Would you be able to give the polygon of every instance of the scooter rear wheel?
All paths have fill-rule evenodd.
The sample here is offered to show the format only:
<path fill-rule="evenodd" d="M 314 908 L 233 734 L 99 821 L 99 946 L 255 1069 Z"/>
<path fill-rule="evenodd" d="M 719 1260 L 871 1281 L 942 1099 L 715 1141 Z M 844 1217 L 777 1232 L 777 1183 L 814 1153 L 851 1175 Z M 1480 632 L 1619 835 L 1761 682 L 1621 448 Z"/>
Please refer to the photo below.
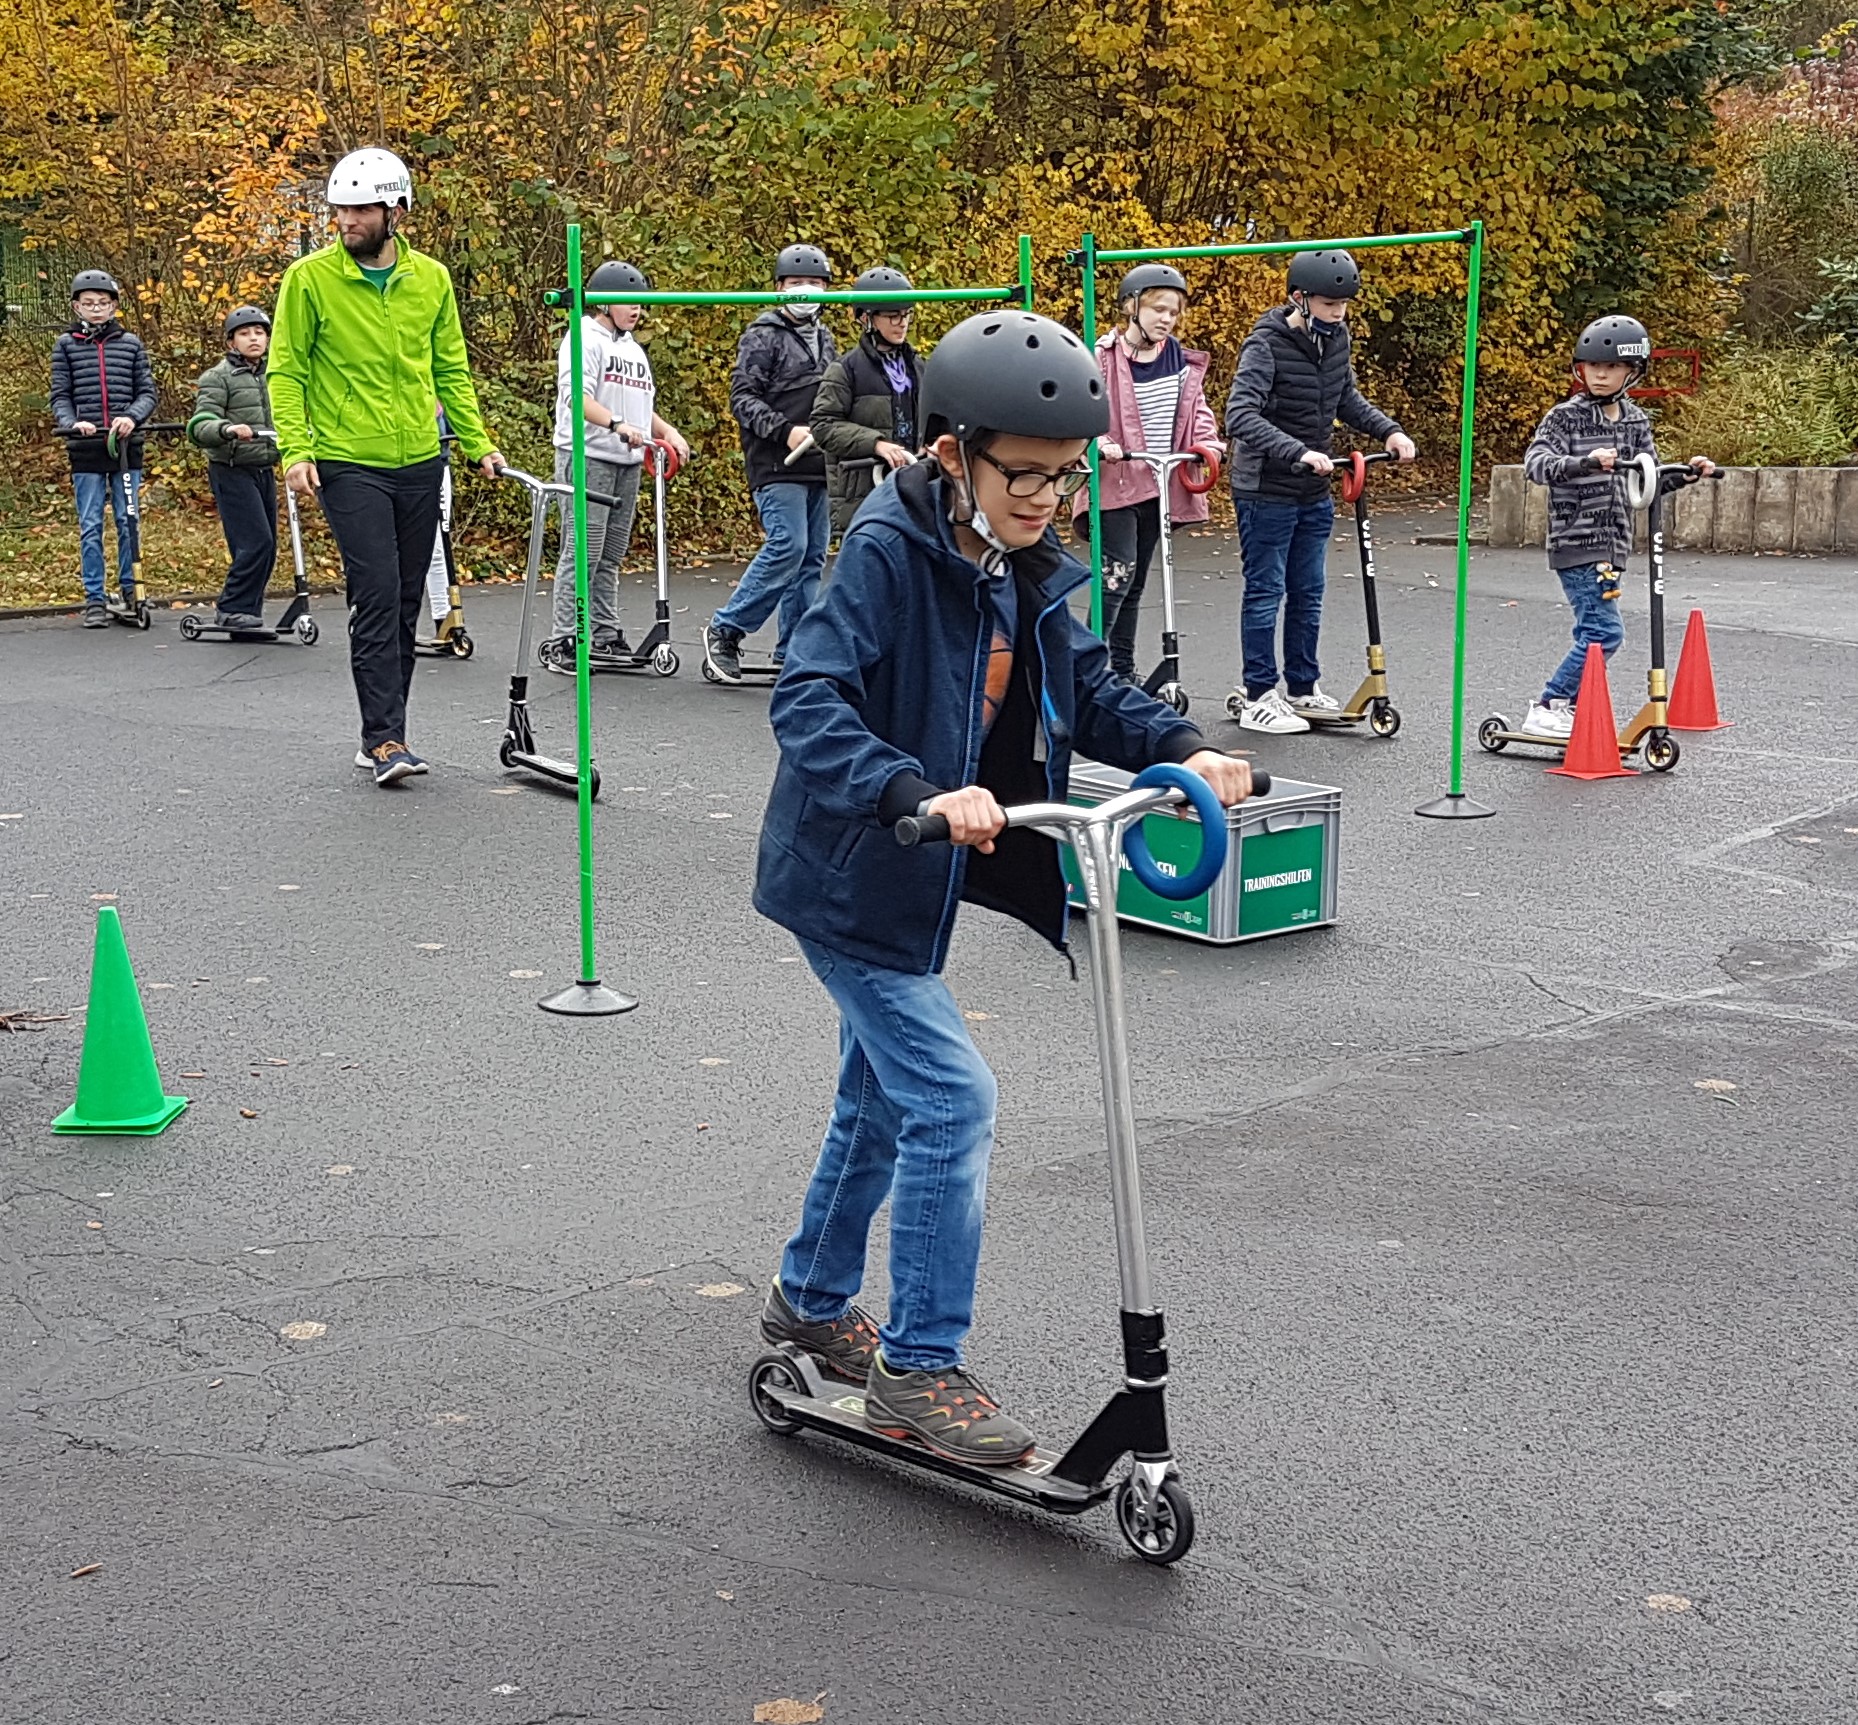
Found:
<path fill-rule="evenodd" d="M 139 603 L 135 609 L 134 618 L 135 627 L 139 630 L 146 631 L 152 627 L 152 612 L 148 602 L 144 601 Z"/>
<path fill-rule="evenodd" d="M 1172 1476 L 1161 1483 L 1151 1517 L 1144 1524 L 1138 1508 L 1134 1480 L 1125 1480 L 1116 1493 L 1115 1506 L 1119 1528 L 1133 1551 L 1147 1562 L 1159 1566 L 1171 1565 L 1186 1555 L 1193 1542 L 1195 1531 L 1194 1511 L 1186 1491 Z"/>
<path fill-rule="evenodd" d="M 183 638 L 192 641 L 200 638 L 203 626 L 198 616 L 191 613 L 185 613 L 180 620 L 179 629 Z"/>
<path fill-rule="evenodd" d="M 1510 730 L 1509 720 L 1501 715 L 1491 715 L 1483 720 L 1478 727 L 1477 737 L 1480 747 L 1490 753 L 1501 753 L 1507 746 L 1508 738 L 1503 734 Z"/>
<path fill-rule="evenodd" d="M 751 1407 L 764 1427 L 778 1436 L 793 1436 L 801 1430 L 800 1424 L 789 1416 L 775 1397 L 769 1393 L 768 1385 L 777 1385 L 783 1390 L 798 1393 L 803 1387 L 791 1362 L 782 1355 L 771 1353 L 756 1359 L 749 1375 L 748 1388 Z"/>

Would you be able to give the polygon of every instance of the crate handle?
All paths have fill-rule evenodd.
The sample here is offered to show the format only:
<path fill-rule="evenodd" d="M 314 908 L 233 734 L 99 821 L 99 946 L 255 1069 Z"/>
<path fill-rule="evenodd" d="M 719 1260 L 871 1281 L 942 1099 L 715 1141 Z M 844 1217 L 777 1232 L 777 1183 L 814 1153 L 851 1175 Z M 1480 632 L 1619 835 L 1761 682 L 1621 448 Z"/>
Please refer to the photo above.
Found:
<path fill-rule="evenodd" d="M 1320 823 L 1322 817 L 1319 810 L 1286 810 L 1265 813 L 1262 822 L 1263 830 L 1270 835 Z"/>

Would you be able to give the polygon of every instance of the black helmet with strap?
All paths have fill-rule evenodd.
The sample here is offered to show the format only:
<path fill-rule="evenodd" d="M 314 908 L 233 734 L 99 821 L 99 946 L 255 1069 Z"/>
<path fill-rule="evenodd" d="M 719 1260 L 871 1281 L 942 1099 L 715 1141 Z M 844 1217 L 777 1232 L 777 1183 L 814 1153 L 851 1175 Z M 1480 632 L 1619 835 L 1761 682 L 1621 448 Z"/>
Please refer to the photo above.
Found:
<path fill-rule="evenodd" d="M 1150 291 L 1170 289 L 1179 293 L 1186 299 L 1190 297 L 1190 291 L 1185 278 L 1180 271 L 1167 264 L 1150 262 L 1137 265 L 1124 275 L 1117 288 L 1117 300 L 1120 306 Z"/>
<path fill-rule="evenodd" d="M 228 340 L 239 330 L 249 327 L 261 327 L 269 331 L 273 321 L 263 309 L 252 305 L 245 305 L 236 308 L 225 317 L 222 333 L 224 339 Z"/>
<path fill-rule="evenodd" d="M 1293 259 L 1287 272 L 1287 290 L 1293 299 L 1299 295 L 1351 300 L 1359 295 L 1361 284 L 1359 269 L 1348 252 L 1343 250 L 1321 250 L 1299 253 Z"/>
<path fill-rule="evenodd" d="M 1577 338 L 1571 365 L 1577 371 L 1582 364 L 1623 364 L 1629 368 L 1627 381 L 1618 389 L 1604 396 L 1586 387 L 1584 378 L 1580 385 L 1593 400 L 1603 405 L 1616 401 L 1642 379 L 1649 367 L 1652 354 L 1652 342 L 1646 327 L 1637 319 L 1621 315 L 1612 315 L 1592 321 Z"/>
<path fill-rule="evenodd" d="M 120 304 L 121 294 L 118 284 L 108 272 L 98 269 L 85 269 L 76 274 L 71 282 L 70 298 L 74 301 L 81 295 L 88 293 L 104 293 Z"/>
<path fill-rule="evenodd" d="M 923 369 L 921 407 L 928 442 L 947 432 L 967 442 L 987 432 L 1064 441 L 1095 438 L 1109 430 L 1108 404 L 1099 365 L 1078 336 L 1048 318 L 1019 310 L 997 310 L 970 316 L 946 334 L 935 347 Z"/>
<path fill-rule="evenodd" d="M 831 281 L 833 271 L 826 255 L 820 248 L 809 244 L 798 243 L 785 246 L 776 257 L 772 277 L 776 283 L 789 279 L 806 279 Z"/>
<path fill-rule="evenodd" d="M 598 266 L 586 282 L 585 291 L 592 293 L 652 292 L 650 279 L 643 270 L 628 261 L 608 260 Z M 598 307 L 596 311 L 605 311 L 607 307 Z"/>
<path fill-rule="evenodd" d="M 904 272 L 893 267 L 880 265 L 866 269 L 851 284 L 854 291 L 869 292 L 894 292 L 905 294 L 913 292 L 913 284 Z M 914 299 L 902 299 L 893 306 L 860 306 L 856 308 L 861 318 L 879 310 L 908 310 L 913 308 Z"/>

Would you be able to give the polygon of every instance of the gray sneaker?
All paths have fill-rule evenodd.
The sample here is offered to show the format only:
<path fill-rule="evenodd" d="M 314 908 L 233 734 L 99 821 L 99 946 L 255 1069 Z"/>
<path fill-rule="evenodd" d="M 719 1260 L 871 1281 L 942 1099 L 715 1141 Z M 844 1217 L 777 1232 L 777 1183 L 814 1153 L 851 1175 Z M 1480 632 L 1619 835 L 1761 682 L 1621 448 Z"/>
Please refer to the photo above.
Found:
<path fill-rule="evenodd" d="M 772 1283 L 760 1321 L 760 1334 L 771 1345 L 789 1343 L 812 1355 L 830 1373 L 856 1385 L 865 1383 L 878 1350 L 878 1332 L 873 1320 L 854 1304 L 837 1319 L 818 1323 L 801 1320 L 784 1296 L 777 1280 Z"/>
<path fill-rule="evenodd" d="M 86 602 L 83 612 L 82 627 L 89 629 L 108 629 L 110 620 L 107 604 L 102 601 Z"/>
<path fill-rule="evenodd" d="M 873 1359 L 866 1386 L 864 1413 L 866 1423 L 886 1437 L 912 1439 L 947 1459 L 973 1465 L 1004 1467 L 1018 1464 L 1031 1455 L 1036 1444 L 1031 1430 L 1002 1411 L 997 1401 L 963 1366 L 936 1371 L 891 1372 L 879 1354 Z"/>
<path fill-rule="evenodd" d="M 740 633 L 712 622 L 705 629 L 703 639 L 705 658 L 716 680 L 730 684 L 738 684 L 743 680 L 739 656 L 742 637 Z"/>
<path fill-rule="evenodd" d="M 263 631 L 265 627 L 263 618 L 258 615 L 231 612 L 223 609 L 217 609 L 215 615 L 213 627 L 236 632 Z"/>

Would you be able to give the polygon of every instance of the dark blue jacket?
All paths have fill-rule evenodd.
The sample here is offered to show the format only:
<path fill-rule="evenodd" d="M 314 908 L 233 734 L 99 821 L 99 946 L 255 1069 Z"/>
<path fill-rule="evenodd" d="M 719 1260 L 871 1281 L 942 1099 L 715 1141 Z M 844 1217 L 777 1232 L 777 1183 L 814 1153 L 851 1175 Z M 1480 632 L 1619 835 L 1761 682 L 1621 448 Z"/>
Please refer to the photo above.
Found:
<path fill-rule="evenodd" d="M 1065 890 L 1055 841 L 1024 828 L 1002 833 L 993 856 L 941 844 L 903 850 L 885 829 L 928 797 L 973 783 L 985 784 L 1002 804 L 1066 799 L 1071 751 L 1133 772 L 1158 761 L 1182 762 L 1205 745 L 1198 730 L 1161 703 L 1111 675 L 1104 645 L 1074 618 L 1066 599 L 1089 575 L 1051 534 L 1012 558 L 1020 611 L 1014 670 L 1002 708 L 983 741 L 983 696 L 993 613 L 984 591 L 989 577 L 957 548 L 940 471 L 926 461 L 886 481 L 862 506 L 845 537 L 831 584 L 795 628 L 769 713 L 781 754 L 760 837 L 755 903 L 760 912 L 805 939 L 873 964 L 913 974 L 936 973 L 945 960 L 958 902 L 964 899 L 1015 916 L 1062 949 L 1066 930 Z"/>
<path fill-rule="evenodd" d="M 73 471 L 115 472 L 119 461 L 108 453 L 106 431 L 113 418 L 125 415 L 141 425 L 151 419 L 157 407 L 157 392 L 146 350 L 140 339 L 112 318 L 92 336 L 80 322 L 58 337 L 52 354 L 50 402 L 54 423 L 61 431 L 80 421 L 99 426 L 96 437 L 66 439 Z M 139 471 L 142 465 L 142 443 L 139 435 L 129 443 L 129 468 Z"/>

